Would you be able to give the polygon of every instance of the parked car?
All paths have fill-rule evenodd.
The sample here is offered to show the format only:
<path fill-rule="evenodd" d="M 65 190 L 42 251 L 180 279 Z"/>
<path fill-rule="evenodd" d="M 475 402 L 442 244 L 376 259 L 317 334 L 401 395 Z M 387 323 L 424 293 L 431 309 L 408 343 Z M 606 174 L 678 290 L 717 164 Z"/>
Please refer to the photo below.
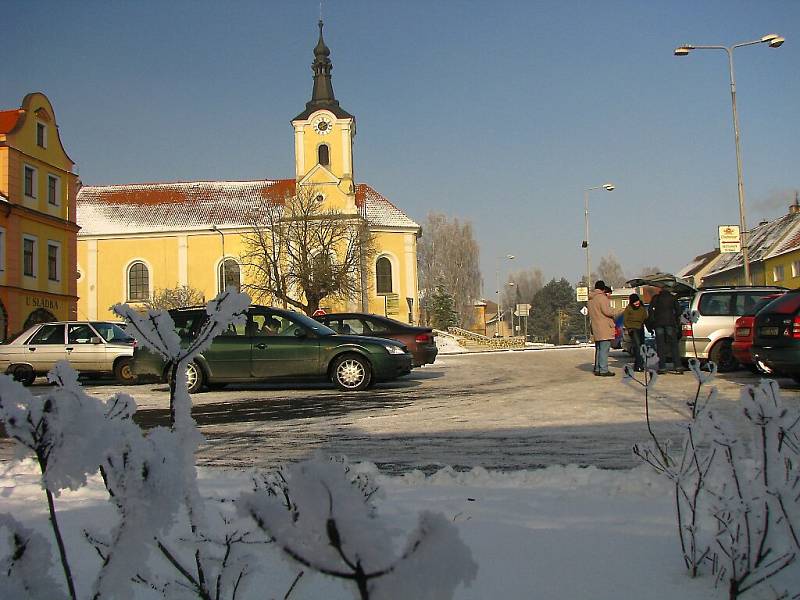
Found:
<path fill-rule="evenodd" d="M 753 343 L 751 347 L 751 353 L 754 360 L 762 362 L 776 373 L 790 376 L 800 383 L 800 288 L 789 292 L 775 299 L 759 311 L 755 318 Z"/>
<path fill-rule="evenodd" d="M 134 340 L 117 323 L 101 321 L 66 321 L 36 324 L 13 339 L 0 345 L 0 371 L 11 375 L 26 386 L 32 384 L 37 376 L 46 374 L 59 360 L 67 360 L 80 374 L 112 375 L 125 384 L 135 380 L 131 368 L 134 345 Z"/>
<path fill-rule="evenodd" d="M 410 325 L 387 317 L 372 314 L 360 313 L 331 313 L 313 317 L 340 334 L 360 335 L 392 339 L 399 341 L 407 347 L 413 356 L 413 366 L 417 367 L 433 363 L 438 353 L 438 349 L 435 342 L 435 335 L 431 328 Z"/>
<path fill-rule="evenodd" d="M 575 335 L 570 338 L 569 343 L 574 345 L 585 344 L 591 343 L 590 336 L 584 335 Z"/>
<path fill-rule="evenodd" d="M 734 356 L 739 363 L 757 373 L 766 374 L 774 372 L 761 361 L 756 361 L 752 356 L 751 351 L 754 335 L 754 327 L 755 317 L 757 313 L 768 305 L 782 294 L 772 294 L 763 298 L 753 306 L 751 310 L 747 314 L 740 317 L 736 320 L 735 325 L 734 339 L 732 347 Z"/>
<path fill-rule="evenodd" d="M 408 374 L 412 367 L 412 356 L 404 345 L 393 340 L 350 335 L 340 335 L 325 325 L 305 315 L 281 309 L 262 306 L 250 306 L 245 323 L 229 326 L 228 330 L 215 338 L 207 350 L 199 354 L 187 368 L 189 393 L 196 393 L 206 386 L 215 387 L 236 382 L 318 380 L 328 379 L 343 390 L 363 390 L 377 382 L 388 381 Z M 208 318 L 204 307 L 169 310 L 179 334 L 186 342 L 194 337 Z M 137 348 L 134 353 L 133 370 L 137 375 L 167 379 L 166 365 L 161 357 L 143 348 Z"/>

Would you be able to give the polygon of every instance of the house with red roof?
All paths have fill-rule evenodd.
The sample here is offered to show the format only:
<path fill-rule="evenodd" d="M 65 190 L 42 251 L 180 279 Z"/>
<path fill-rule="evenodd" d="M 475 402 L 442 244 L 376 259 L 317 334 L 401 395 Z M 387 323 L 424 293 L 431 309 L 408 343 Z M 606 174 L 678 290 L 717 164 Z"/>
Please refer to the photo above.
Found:
<path fill-rule="evenodd" d="M 37 92 L 26 95 L 18 109 L 0 110 L 0 342 L 39 322 L 74 319 L 77 308 L 75 275 L 76 269 L 76 239 L 78 228 L 75 219 L 77 180 L 73 163 L 62 144 L 53 106 L 44 94 Z"/>
<path fill-rule="evenodd" d="M 82 227 L 78 239 L 78 317 L 91 319 L 110 318 L 109 307 L 119 302 L 145 305 L 157 290 L 188 286 L 202 292 L 207 301 L 227 287 L 243 288 L 259 275 L 243 260 L 253 229 L 253 215 L 263 213 L 266 206 L 283 207 L 302 194 L 311 193 L 323 213 L 334 213 L 368 229 L 374 242 L 374 253 L 364 257 L 356 275 L 360 283 L 358 294 L 323 299 L 321 307 L 327 311 L 344 310 L 382 314 L 407 322 L 418 322 L 417 242 L 421 227 L 369 184 L 354 181 L 354 145 L 356 118 L 341 107 L 333 94 L 330 52 L 323 39 L 323 25 L 320 20 L 318 41 L 314 50 L 312 95 L 302 111 L 292 121 L 295 162 L 294 177 L 268 178 L 245 181 L 210 181 L 170 182 L 81 187 L 77 203 L 78 224 Z M 281 304 L 278 298 L 267 296 L 253 300 L 265 304 Z M 280 269 L 293 269 L 287 262 Z"/>

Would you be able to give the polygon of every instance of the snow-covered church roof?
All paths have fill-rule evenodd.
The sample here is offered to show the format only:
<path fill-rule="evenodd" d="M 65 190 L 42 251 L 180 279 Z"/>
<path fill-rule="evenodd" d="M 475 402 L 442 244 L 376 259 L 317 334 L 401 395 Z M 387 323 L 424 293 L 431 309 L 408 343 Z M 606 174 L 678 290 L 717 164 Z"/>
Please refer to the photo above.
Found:
<path fill-rule="evenodd" d="M 132 233 L 151 233 L 175 231 L 207 230 L 211 225 L 235 227 L 248 225 L 248 215 L 266 200 L 281 204 L 285 198 L 294 194 L 296 183 L 294 179 L 232 182 L 226 181 L 210 181 L 138 184 L 82 187 L 77 195 L 77 222 L 81 229 L 78 236 L 109 235 Z M 362 183 L 356 185 L 356 205 L 372 227 L 419 229 L 419 225 L 369 185 Z"/>

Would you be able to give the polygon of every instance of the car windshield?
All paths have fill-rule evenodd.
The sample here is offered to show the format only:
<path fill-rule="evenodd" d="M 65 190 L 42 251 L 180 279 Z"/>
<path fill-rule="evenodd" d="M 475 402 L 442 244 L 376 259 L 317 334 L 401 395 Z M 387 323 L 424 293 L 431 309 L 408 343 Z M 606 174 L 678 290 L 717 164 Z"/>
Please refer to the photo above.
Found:
<path fill-rule="evenodd" d="M 92 322 L 91 325 L 100 335 L 104 341 L 114 343 L 131 343 L 134 339 L 124 331 L 121 327 L 114 323 L 104 322 Z"/>

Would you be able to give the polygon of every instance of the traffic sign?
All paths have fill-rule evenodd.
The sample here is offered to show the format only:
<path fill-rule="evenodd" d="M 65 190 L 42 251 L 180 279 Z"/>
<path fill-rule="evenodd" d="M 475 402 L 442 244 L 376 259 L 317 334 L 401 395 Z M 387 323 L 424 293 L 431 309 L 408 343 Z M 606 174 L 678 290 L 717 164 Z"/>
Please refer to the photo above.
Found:
<path fill-rule="evenodd" d="M 724 225 L 718 227 L 719 235 L 720 253 L 737 253 L 741 251 L 741 247 L 740 230 L 739 226 L 733 225 Z"/>
<path fill-rule="evenodd" d="M 588 302 L 588 295 L 589 291 L 588 287 L 577 287 L 576 292 L 577 302 Z"/>
<path fill-rule="evenodd" d="M 315 310 L 312 314 L 313 317 L 326 315 L 326 313 L 324 309 L 318 308 L 320 309 Z"/>
<path fill-rule="evenodd" d="M 588 314 L 588 310 L 586 306 L 583 306 L 580 310 L 579 312 L 584 316 L 587 316 Z"/>

